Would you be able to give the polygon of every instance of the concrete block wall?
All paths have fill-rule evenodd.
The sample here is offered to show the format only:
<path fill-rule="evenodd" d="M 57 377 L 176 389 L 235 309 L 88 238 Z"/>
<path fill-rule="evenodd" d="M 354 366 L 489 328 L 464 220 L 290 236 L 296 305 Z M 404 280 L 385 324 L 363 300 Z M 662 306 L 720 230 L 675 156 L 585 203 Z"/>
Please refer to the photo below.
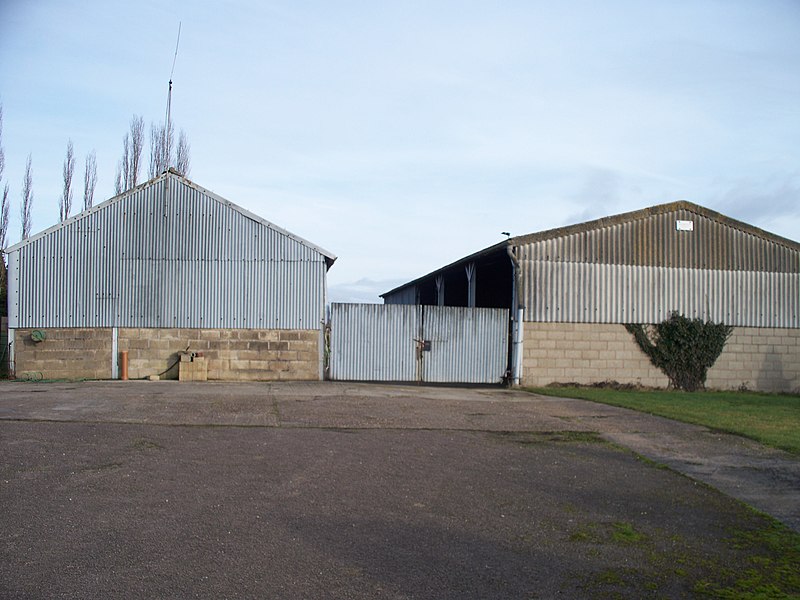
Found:
<path fill-rule="evenodd" d="M 320 357 L 320 335 L 319 331 L 297 330 L 261 330 L 241 329 L 233 330 L 211 329 L 128 329 L 120 328 L 119 333 L 119 351 L 129 351 L 129 377 L 133 379 L 163 373 L 162 378 L 178 379 L 178 353 L 187 349 L 191 352 L 202 352 L 208 365 L 207 375 L 209 380 L 321 380 Z"/>
<path fill-rule="evenodd" d="M 636 384 L 651 387 L 667 387 L 670 381 L 649 360 L 623 326 L 619 324 L 524 323 L 522 386 L 543 386 L 553 383 L 570 383 L 589 384 L 607 381 Z M 722 354 L 708 373 L 707 384 L 708 389 L 738 389 L 742 387 L 752 390 L 776 392 L 800 391 L 800 329 L 736 328 Z"/>
<path fill-rule="evenodd" d="M 738 389 L 742 388 L 761 391 L 800 392 L 800 329 L 735 328 L 722 354 L 708 373 L 707 387 L 715 389 Z"/>
<path fill-rule="evenodd" d="M 612 380 L 622 383 L 632 383 L 650 387 L 667 387 L 669 381 L 659 370 L 652 366 L 647 356 L 642 353 L 631 336 L 622 325 L 611 324 L 535 323 L 524 322 L 522 386 L 543 386 L 553 383 L 570 383 L 589 384 Z"/>
<path fill-rule="evenodd" d="M 129 351 L 129 378 L 134 379 L 165 372 L 163 378 L 178 379 L 178 353 L 188 347 L 191 352 L 203 352 L 208 363 L 208 380 L 321 380 L 320 355 L 320 335 L 319 331 L 289 330 L 150 329 L 133 329 L 121 328 L 118 332 L 118 351 Z M 112 374 L 112 329 L 49 328 L 44 330 L 47 339 L 35 343 L 31 338 L 32 329 L 19 329 L 14 332 L 15 345 L 14 350 L 16 376 L 40 379 L 110 379 Z"/>
<path fill-rule="evenodd" d="M 112 369 L 112 329 L 75 328 L 55 329 L 43 329 L 46 337 L 44 341 L 34 342 L 31 336 L 33 329 L 14 329 L 14 348 L 15 374 L 17 378 L 52 379 L 107 379 L 111 377 Z"/>

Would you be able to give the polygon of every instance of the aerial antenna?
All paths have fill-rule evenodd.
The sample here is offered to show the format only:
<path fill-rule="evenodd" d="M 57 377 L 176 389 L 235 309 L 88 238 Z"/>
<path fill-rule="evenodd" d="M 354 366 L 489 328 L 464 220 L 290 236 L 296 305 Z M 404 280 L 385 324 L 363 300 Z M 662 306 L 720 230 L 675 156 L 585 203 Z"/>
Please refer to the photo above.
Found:
<path fill-rule="evenodd" d="M 170 77 L 170 82 L 172 79 L 174 72 L 175 65 L 177 58 L 179 44 L 181 28 L 182 22 L 179 22 L 179 27 L 177 37 L 176 46 Z"/>
<path fill-rule="evenodd" d="M 176 63 L 179 45 L 182 21 L 179 24 L 175 51 L 169 81 L 169 85 L 164 138 L 164 162 L 165 170 L 169 169 L 170 165 L 169 165 L 171 153 L 171 138 L 170 134 L 171 128 L 171 110 L 172 80 Z"/>

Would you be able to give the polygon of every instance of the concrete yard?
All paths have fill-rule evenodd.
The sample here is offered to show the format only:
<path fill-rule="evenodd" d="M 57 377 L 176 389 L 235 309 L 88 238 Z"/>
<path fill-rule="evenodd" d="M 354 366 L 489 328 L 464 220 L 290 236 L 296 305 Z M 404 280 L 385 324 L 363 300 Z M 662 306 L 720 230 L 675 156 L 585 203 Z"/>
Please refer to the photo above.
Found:
<path fill-rule="evenodd" d="M 612 407 L 491 388 L 416 387 L 337 383 L 193 383 L 133 382 L 32 383 L 0 382 L 0 597 L 7 598 L 500 598 L 693 597 L 699 584 L 727 585 L 761 548 L 742 546 L 740 537 L 769 525 L 768 519 L 742 505 L 736 497 L 800 530 L 800 460 L 740 438 Z"/>

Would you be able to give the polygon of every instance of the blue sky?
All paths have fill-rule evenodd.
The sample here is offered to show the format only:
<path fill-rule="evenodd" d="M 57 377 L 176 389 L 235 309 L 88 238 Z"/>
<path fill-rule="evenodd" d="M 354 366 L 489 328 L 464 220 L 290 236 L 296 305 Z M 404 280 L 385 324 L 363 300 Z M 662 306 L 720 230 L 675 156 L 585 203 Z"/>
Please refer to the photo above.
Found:
<path fill-rule="evenodd" d="M 0 4 L 0 98 L 4 111 L 3 143 L 12 208 L 9 243 L 19 240 L 18 208 L 26 157 L 33 154 L 34 232 L 56 223 L 66 143 L 73 139 L 81 180 L 84 155 L 94 148 L 98 162 L 97 202 L 112 196 L 116 166 L 131 116 L 143 115 L 147 127 L 163 119 L 179 21 L 182 35 L 174 74 L 173 119 L 188 135 L 193 152 L 190 179 L 339 256 L 328 276 L 332 300 L 378 301 L 377 294 L 500 240 L 502 231 L 523 234 L 684 198 L 794 240 L 800 240 L 800 2 L 790 1 L 447 2 L 253 2 L 236 0 L 207 2 L 4 0 Z"/>

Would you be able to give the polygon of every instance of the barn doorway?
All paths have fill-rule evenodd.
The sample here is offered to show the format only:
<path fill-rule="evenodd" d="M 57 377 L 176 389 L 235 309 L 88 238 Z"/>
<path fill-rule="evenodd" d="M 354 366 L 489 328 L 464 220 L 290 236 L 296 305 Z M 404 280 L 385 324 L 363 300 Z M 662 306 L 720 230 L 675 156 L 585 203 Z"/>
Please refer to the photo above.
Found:
<path fill-rule="evenodd" d="M 455 307 L 449 306 L 354 304 L 335 303 L 331 305 L 329 372 L 332 381 L 363 381 L 498 384 L 506 377 L 508 365 L 508 336 L 509 314 L 507 309 Z"/>

